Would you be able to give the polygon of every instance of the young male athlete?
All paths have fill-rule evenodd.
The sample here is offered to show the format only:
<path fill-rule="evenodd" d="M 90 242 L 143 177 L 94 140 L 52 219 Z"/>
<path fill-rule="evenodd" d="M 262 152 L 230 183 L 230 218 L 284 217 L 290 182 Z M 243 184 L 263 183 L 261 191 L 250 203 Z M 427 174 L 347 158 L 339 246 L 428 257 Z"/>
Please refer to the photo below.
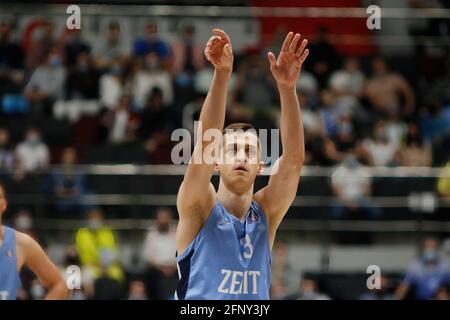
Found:
<path fill-rule="evenodd" d="M 191 159 L 178 193 L 177 204 L 179 215 L 176 244 L 180 281 L 176 293 L 177 299 L 269 299 L 271 275 L 270 266 L 270 254 L 277 228 L 295 197 L 300 177 L 300 173 L 304 158 L 304 138 L 301 113 L 296 94 L 296 84 L 302 65 L 309 53 L 306 40 L 300 41 L 301 35 L 290 32 L 285 39 L 277 59 L 271 51 L 268 55 L 271 71 L 277 83 L 281 104 L 281 136 L 283 153 L 274 166 L 278 169 L 276 174 L 271 175 L 267 186 L 255 193 L 253 189 L 255 178 L 263 169 L 258 140 L 248 124 L 233 124 L 227 129 L 244 129 L 225 134 L 218 159 L 228 158 L 226 162 L 220 161 L 216 164 L 206 160 L 199 164 Z M 224 31 L 214 28 L 213 35 L 205 47 L 205 55 L 215 68 L 214 77 L 200 116 L 201 127 L 199 137 L 209 129 L 223 130 L 225 114 L 227 86 L 233 68 L 233 54 L 230 39 Z M 193 155 L 197 159 L 203 159 L 202 151 L 215 141 L 198 138 Z M 220 181 L 217 193 L 210 180 L 215 169 L 220 173 Z"/>
<path fill-rule="evenodd" d="M 57 267 L 52 263 L 38 243 L 28 235 L 2 225 L 2 216 L 7 206 L 7 201 L 5 197 L 5 188 L 0 183 L 0 300 L 12 300 L 16 299 L 16 295 L 21 286 L 19 275 L 20 270 L 23 266 L 27 266 L 38 278 L 42 285 L 48 289 L 46 299 L 65 299 L 69 293 L 66 284 Z"/>

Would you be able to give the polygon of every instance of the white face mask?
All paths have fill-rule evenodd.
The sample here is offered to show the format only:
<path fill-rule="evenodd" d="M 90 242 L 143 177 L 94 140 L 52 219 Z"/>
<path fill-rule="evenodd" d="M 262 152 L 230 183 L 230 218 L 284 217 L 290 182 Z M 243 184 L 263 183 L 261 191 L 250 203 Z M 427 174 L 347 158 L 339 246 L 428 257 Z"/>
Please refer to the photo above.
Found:
<path fill-rule="evenodd" d="M 21 215 L 15 219 L 15 224 L 18 229 L 23 230 L 27 230 L 31 229 L 32 225 L 32 220 L 29 216 L 23 215 Z"/>
<path fill-rule="evenodd" d="M 98 230 L 102 225 L 102 221 L 100 220 L 90 220 L 88 224 L 90 229 L 94 230 Z"/>

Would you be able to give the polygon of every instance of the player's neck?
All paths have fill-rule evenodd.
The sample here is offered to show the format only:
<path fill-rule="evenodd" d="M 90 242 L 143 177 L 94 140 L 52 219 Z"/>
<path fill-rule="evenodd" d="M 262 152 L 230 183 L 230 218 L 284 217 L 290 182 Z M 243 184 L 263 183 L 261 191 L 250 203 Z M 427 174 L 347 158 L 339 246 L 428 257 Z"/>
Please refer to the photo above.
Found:
<path fill-rule="evenodd" d="M 217 197 L 227 211 L 232 214 L 240 220 L 244 219 L 246 214 L 250 209 L 253 198 L 253 187 L 244 193 L 239 193 L 234 192 L 226 187 L 224 183 L 220 180 L 219 187 L 217 193 Z"/>

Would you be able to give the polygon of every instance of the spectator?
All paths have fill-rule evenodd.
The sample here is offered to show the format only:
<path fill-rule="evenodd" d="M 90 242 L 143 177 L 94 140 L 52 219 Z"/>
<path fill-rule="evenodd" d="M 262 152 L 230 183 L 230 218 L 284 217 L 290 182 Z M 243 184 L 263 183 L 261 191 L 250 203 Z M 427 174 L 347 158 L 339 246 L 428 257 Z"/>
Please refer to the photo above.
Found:
<path fill-rule="evenodd" d="M 399 154 L 400 158 L 400 162 L 402 166 L 432 166 L 432 152 L 431 143 L 423 141 L 416 124 L 410 123 L 408 126 L 408 134 L 406 138 L 406 145 L 401 149 Z"/>
<path fill-rule="evenodd" d="M 134 97 L 134 102 L 138 110 L 140 110 L 144 107 L 148 97 L 154 87 L 158 87 L 162 90 L 165 104 L 167 105 L 171 105 L 173 101 L 173 90 L 171 77 L 169 73 L 161 68 L 160 59 L 155 53 L 150 53 L 145 56 L 143 69 L 139 63 L 138 68 L 132 79 L 132 93 Z"/>
<path fill-rule="evenodd" d="M 448 155 L 448 160 L 446 164 L 444 165 L 438 178 L 437 185 L 438 192 L 441 197 L 443 197 L 445 202 L 449 204 L 450 204 L 450 155 Z"/>
<path fill-rule="evenodd" d="M 146 139 L 152 136 L 155 132 L 159 131 L 163 131 L 167 129 L 170 125 L 170 121 L 171 119 L 168 107 L 164 103 L 163 93 L 159 88 L 155 87 L 150 94 L 147 101 L 146 106 L 141 115 L 141 125 L 139 129 L 141 138 Z"/>
<path fill-rule="evenodd" d="M 94 47 L 95 63 L 96 67 L 101 70 L 110 68 L 112 64 L 118 62 L 122 62 L 127 59 L 130 52 L 130 45 L 127 41 L 125 37 L 121 34 L 121 30 L 120 25 L 118 21 L 111 21 L 108 26 L 108 33 L 106 37 L 101 39 L 96 47 Z"/>
<path fill-rule="evenodd" d="M 415 105 L 415 98 L 413 90 L 405 79 L 399 74 L 390 71 L 384 59 L 380 57 L 377 57 L 372 60 L 372 76 L 368 80 L 364 92 L 372 107 L 373 111 L 381 115 L 386 115 L 389 111 L 399 113 L 405 116 L 409 115 L 414 111 Z M 402 96 L 404 101 L 403 106 L 399 97 Z"/>
<path fill-rule="evenodd" d="M 13 23 L 12 19 L 3 17 L 0 22 L 0 68 L 15 69 L 19 69 L 23 68 L 23 54 L 21 46 L 17 42 L 12 39 Z"/>
<path fill-rule="evenodd" d="M 277 280 L 282 288 L 277 288 L 279 289 L 284 288 L 285 291 L 290 292 L 296 289 L 298 285 L 297 276 L 289 259 L 289 248 L 287 243 L 283 241 L 277 241 L 274 246 L 273 250 L 272 267 L 272 279 Z"/>
<path fill-rule="evenodd" d="M 147 299 L 145 283 L 143 281 L 135 280 L 130 282 L 128 296 L 127 300 L 149 300 Z"/>
<path fill-rule="evenodd" d="M 414 288 L 413 297 L 418 300 L 427 300 L 435 298 L 440 288 L 450 284 L 450 268 L 448 262 L 439 252 L 438 242 L 435 238 L 429 237 L 423 240 L 421 256 L 414 260 L 409 266 L 406 272 L 403 280 L 400 284 L 395 293 L 395 297 L 398 299 L 404 299 L 411 288 Z"/>
<path fill-rule="evenodd" d="M 297 293 L 288 296 L 283 300 L 330 300 L 330 297 L 325 294 L 318 291 L 317 284 L 315 280 L 309 277 L 304 277 L 301 282 Z"/>
<path fill-rule="evenodd" d="M 276 128 L 279 114 L 279 108 L 274 108 L 275 104 L 274 82 L 266 63 L 267 63 L 259 53 L 253 53 L 247 57 L 245 61 L 240 66 L 232 95 L 233 113 L 233 121 L 249 121 L 250 118 L 257 128 Z"/>
<path fill-rule="evenodd" d="M 122 143 L 131 142 L 135 140 L 136 136 L 136 132 L 140 125 L 140 120 L 139 115 L 135 113 L 130 110 L 131 100 L 131 96 L 126 94 L 121 98 L 121 100 L 115 109 L 115 110 L 107 112 L 102 118 L 102 122 L 104 126 L 108 132 L 108 141 L 112 143 L 118 144 Z"/>
<path fill-rule="evenodd" d="M 337 196 L 337 202 L 332 211 L 335 218 L 343 218 L 347 217 L 351 214 L 361 214 L 367 218 L 376 218 L 379 214 L 377 209 L 372 206 L 369 199 L 371 192 L 371 175 L 367 168 L 363 167 L 358 160 L 355 149 L 350 149 L 346 154 L 343 162 L 335 168 L 332 174 L 331 181 L 333 193 Z"/>
<path fill-rule="evenodd" d="M 87 214 L 87 225 L 77 230 L 75 236 L 75 243 L 80 259 L 82 266 L 88 273 L 92 274 L 94 279 L 107 277 L 116 281 L 120 282 L 124 280 L 124 275 L 119 260 L 119 246 L 116 235 L 113 230 L 104 224 L 102 211 L 98 209 L 91 209 Z"/>
<path fill-rule="evenodd" d="M 10 138 L 9 131 L 5 128 L 0 128 L 0 173 L 4 173 L 5 172 L 7 173 L 12 171 L 14 166 L 14 157 L 13 153 L 10 148 Z"/>
<path fill-rule="evenodd" d="M 193 81 L 193 77 L 197 71 L 201 69 L 204 65 L 203 49 L 195 43 L 195 27 L 191 25 L 185 25 L 182 30 L 180 39 L 174 42 L 172 46 L 173 58 L 172 72 L 175 76 L 176 83 L 181 87 L 186 87 L 191 85 Z"/>
<path fill-rule="evenodd" d="M 369 290 L 369 291 L 360 295 L 358 299 L 361 300 L 394 300 L 394 296 L 391 292 L 391 286 L 389 281 L 385 276 L 381 275 L 380 278 L 380 287 L 378 290 L 377 288 Z"/>
<path fill-rule="evenodd" d="M 88 208 L 83 196 L 88 193 L 83 173 L 76 169 L 75 166 L 77 162 L 77 155 L 76 150 L 72 147 L 66 147 L 63 152 L 60 169 L 54 170 L 53 169 L 52 178 L 53 191 L 56 198 L 56 202 L 59 212 L 63 214 L 73 213 L 79 217 L 81 212 L 85 212 Z"/>
<path fill-rule="evenodd" d="M 110 61 L 109 67 L 109 71 L 104 74 L 100 77 L 99 84 L 99 91 L 100 101 L 103 107 L 105 107 L 111 111 L 115 106 L 119 104 L 121 96 L 123 96 L 126 82 L 125 75 L 125 66 L 119 59 L 115 59 Z"/>
<path fill-rule="evenodd" d="M 76 63 L 73 70 L 69 74 L 67 78 L 66 85 L 66 99 L 98 99 L 99 91 L 99 73 L 95 68 L 92 60 L 88 53 L 84 52 L 80 52 L 77 58 Z"/>
<path fill-rule="evenodd" d="M 15 152 L 17 159 L 23 166 L 26 172 L 31 172 L 46 169 L 49 164 L 49 150 L 46 144 L 42 141 L 41 134 L 38 128 L 31 128 L 26 131 L 25 136 L 25 140 L 17 145 Z"/>
<path fill-rule="evenodd" d="M 182 116 L 182 124 L 183 128 L 188 129 L 190 132 L 193 137 L 195 133 L 194 128 L 194 122 L 199 120 L 201 109 L 206 98 L 206 94 L 200 93 L 198 93 L 194 99 L 189 103 L 183 107 Z"/>
<path fill-rule="evenodd" d="M 123 294 L 121 284 L 115 279 L 109 276 L 108 272 L 105 267 L 101 267 L 101 272 L 99 277 L 95 279 L 94 284 L 94 291 L 93 300 L 119 300 L 123 298 Z"/>
<path fill-rule="evenodd" d="M 52 22 L 39 18 L 38 19 L 31 21 L 26 27 L 23 33 L 22 40 L 22 45 L 25 52 L 26 58 L 26 67 L 30 70 L 35 69 L 44 58 L 48 55 L 51 50 L 56 44 L 54 33 L 54 26 Z"/>
<path fill-rule="evenodd" d="M 43 115 L 47 116 L 51 116 L 51 109 L 55 100 L 63 98 L 64 86 L 65 85 L 66 73 L 65 69 L 61 62 L 61 59 L 54 47 L 51 52 L 48 54 L 34 71 L 31 76 L 24 90 L 25 94 L 33 109 L 33 113 L 39 116 Z"/>
<path fill-rule="evenodd" d="M 64 40 L 64 62 L 69 72 L 73 70 L 74 66 L 77 64 L 77 60 L 80 53 L 90 53 L 91 49 L 90 45 L 82 39 L 81 33 L 81 29 L 72 29 L 74 30 L 65 29 Z"/>
<path fill-rule="evenodd" d="M 63 261 L 60 270 L 63 276 L 67 280 L 65 281 L 69 280 L 69 275 L 67 271 L 75 266 L 80 267 L 81 265 L 78 253 L 76 247 L 73 245 L 68 245 L 65 249 Z M 80 288 L 75 288 L 70 291 L 70 295 L 68 299 L 71 300 L 86 300 L 92 297 L 93 288 L 88 288 L 88 287 L 85 275 L 86 274 L 83 270 L 79 270 L 81 271 L 81 284 Z"/>
<path fill-rule="evenodd" d="M 329 76 L 340 64 L 341 57 L 329 39 L 328 31 L 326 27 L 322 26 L 317 29 L 317 37 L 313 40 L 309 46 L 311 53 L 312 53 L 308 63 L 311 67 L 311 71 L 316 78 L 319 84 L 319 88 L 323 89 L 326 87 Z"/>
<path fill-rule="evenodd" d="M 359 60 L 354 57 L 349 57 L 344 63 L 343 69 L 338 70 L 332 73 L 330 77 L 329 83 L 329 87 L 334 91 L 340 104 L 345 105 L 353 111 L 359 104 L 358 98 L 361 96 L 365 80 L 365 76 L 360 69 Z"/>
<path fill-rule="evenodd" d="M 371 138 L 367 139 L 363 142 L 363 147 L 367 152 L 369 156 L 368 162 L 374 166 L 388 166 L 394 164 L 394 159 L 398 150 L 395 144 L 389 142 L 387 135 L 384 121 L 378 121 L 375 125 L 373 129 L 373 133 Z"/>
<path fill-rule="evenodd" d="M 175 242 L 175 232 L 171 227 L 172 211 L 166 208 L 159 208 L 156 214 L 156 229 L 149 232 L 146 238 L 143 250 L 143 258 L 148 264 L 148 268 L 146 272 L 147 282 L 149 289 L 154 289 L 153 292 L 149 292 L 150 299 L 166 299 L 174 293 L 178 281 L 178 277 L 175 256 L 176 249 Z"/>
<path fill-rule="evenodd" d="M 334 94 L 331 90 L 322 90 L 320 94 L 320 101 L 319 114 L 322 120 L 322 125 L 325 131 L 323 132 L 329 137 L 334 137 L 337 135 L 341 114 L 341 110 L 339 110 L 339 106 L 336 101 L 336 98 Z"/>
<path fill-rule="evenodd" d="M 138 57 L 143 57 L 149 54 L 154 53 L 161 61 L 163 66 L 168 67 L 168 59 L 171 53 L 170 48 L 167 43 L 160 39 L 158 35 L 158 28 L 156 24 L 151 22 L 146 25 L 145 33 L 145 37 L 135 41 L 133 50 L 133 54 Z"/>

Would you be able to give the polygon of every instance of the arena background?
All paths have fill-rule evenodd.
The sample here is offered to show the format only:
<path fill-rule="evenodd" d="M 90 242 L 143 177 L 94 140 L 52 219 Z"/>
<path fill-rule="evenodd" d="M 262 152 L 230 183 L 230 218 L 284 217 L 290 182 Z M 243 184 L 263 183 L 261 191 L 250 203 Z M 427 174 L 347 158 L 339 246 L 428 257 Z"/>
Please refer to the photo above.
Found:
<path fill-rule="evenodd" d="M 66 30 L 68 4 L 0 4 L 0 159 L 1 181 L 6 185 L 9 203 L 4 222 L 37 238 L 65 274 L 68 265 L 81 265 L 82 289 L 72 291 L 71 299 L 169 299 L 176 285 L 173 230 L 176 226 L 176 195 L 185 167 L 171 164 L 171 132 L 178 127 L 191 130 L 211 81 L 212 71 L 201 52 L 214 27 L 222 28 L 231 36 L 235 57 L 235 68 L 228 99 L 227 121 L 250 121 L 259 128 L 276 128 L 279 107 L 265 52 L 271 49 L 278 53 L 280 42 L 289 29 L 300 33 L 310 40 L 310 53 L 298 85 L 305 129 L 307 157 L 297 197 L 279 230 L 273 252 L 272 299 L 449 299 L 448 286 L 443 282 L 430 288 L 428 280 L 449 273 L 445 260 L 450 256 L 450 58 L 449 54 L 450 12 L 448 1 L 406 0 L 382 1 L 227 1 L 133 1 L 133 5 L 117 5 L 118 1 L 81 5 L 81 32 Z M 44 291 L 25 269 L 20 299 L 40 299 Z M 366 26 L 368 5 L 381 6 L 381 30 L 369 30 Z M 379 291 L 366 288 L 372 265 L 378 266 L 383 277 Z M 266 183 L 269 176 L 260 176 L 255 185 L 256 190 Z M 440 268 L 425 267 L 428 258 Z M 440 253 L 433 256 L 434 238 Z M 410 284 L 405 292 L 400 284 Z"/>

